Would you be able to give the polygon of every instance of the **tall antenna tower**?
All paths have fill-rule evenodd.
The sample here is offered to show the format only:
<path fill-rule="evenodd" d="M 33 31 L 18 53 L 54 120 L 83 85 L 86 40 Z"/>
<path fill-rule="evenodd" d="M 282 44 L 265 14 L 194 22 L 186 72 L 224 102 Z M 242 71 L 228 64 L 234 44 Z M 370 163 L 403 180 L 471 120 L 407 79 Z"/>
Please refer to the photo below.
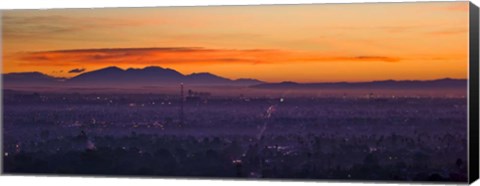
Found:
<path fill-rule="evenodd" d="M 182 82 L 180 85 L 180 100 L 181 98 L 180 105 L 180 111 L 179 116 L 180 122 L 180 126 L 183 126 L 184 122 L 184 99 L 185 101 L 184 96 L 184 86 Z"/>

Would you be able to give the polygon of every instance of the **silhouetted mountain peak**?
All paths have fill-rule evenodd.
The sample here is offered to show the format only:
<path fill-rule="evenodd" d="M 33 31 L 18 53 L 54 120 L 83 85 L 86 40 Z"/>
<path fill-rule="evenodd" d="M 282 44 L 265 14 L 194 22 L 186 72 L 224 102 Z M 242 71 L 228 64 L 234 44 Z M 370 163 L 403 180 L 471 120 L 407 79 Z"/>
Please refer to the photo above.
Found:
<path fill-rule="evenodd" d="M 117 72 L 124 71 L 124 70 L 118 67 L 114 66 L 110 66 L 110 67 L 103 68 L 95 71 L 99 72 Z M 92 70 L 91 72 L 93 72 Z"/>
<path fill-rule="evenodd" d="M 153 77 L 161 75 L 165 77 L 163 78 L 169 78 L 169 76 L 176 77 L 178 78 L 179 77 L 184 75 L 180 73 L 179 72 L 169 68 L 164 68 L 156 66 L 147 66 L 149 67 L 141 68 L 131 68 L 127 69 L 127 72 L 131 74 L 130 75 L 134 75 L 139 76 L 148 75 Z M 139 73 L 137 74 L 132 74 L 133 73 Z"/>
<path fill-rule="evenodd" d="M 58 78 L 50 76 L 47 75 L 39 72 L 22 72 L 20 73 L 11 73 L 3 74 L 3 78 L 5 83 L 13 83 L 18 85 L 20 84 L 41 83 L 55 83 L 61 80 L 63 80 L 63 78 Z"/>
<path fill-rule="evenodd" d="M 445 81 L 443 82 L 450 81 L 450 82 L 457 81 L 463 81 L 461 79 L 447 78 L 442 78 L 444 79 L 439 79 L 435 81 Z"/>
<path fill-rule="evenodd" d="M 207 72 L 202 72 L 198 73 L 193 73 L 189 75 L 186 76 L 186 81 L 187 83 L 198 84 L 223 84 L 232 83 L 232 80 L 215 75 Z"/>
<path fill-rule="evenodd" d="M 37 76 L 38 77 L 43 77 L 48 76 L 44 74 L 39 72 L 33 71 L 35 72 L 16 72 L 4 74 L 6 76 L 18 76 L 29 77 L 33 77 Z"/>
<path fill-rule="evenodd" d="M 161 66 L 146 66 L 148 67 L 144 67 L 143 70 L 172 70 L 174 69 L 159 67 Z"/>
<path fill-rule="evenodd" d="M 140 68 L 128 68 L 127 71 L 157 71 L 166 70 L 170 70 L 172 69 L 167 69 L 157 66 L 146 66 L 148 67 Z"/>

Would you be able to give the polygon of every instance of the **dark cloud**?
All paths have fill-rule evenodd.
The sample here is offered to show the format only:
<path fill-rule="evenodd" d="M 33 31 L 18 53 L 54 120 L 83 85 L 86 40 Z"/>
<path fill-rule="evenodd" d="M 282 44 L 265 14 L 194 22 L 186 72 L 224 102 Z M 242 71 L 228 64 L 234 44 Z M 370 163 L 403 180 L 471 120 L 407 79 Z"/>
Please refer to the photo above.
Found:
<path fill-rule="evenodd" d="M 87 69 L 83 68 L 74 68 L 76 69 L 69 70 L 68 73 L 80 73 L 85 71 Z"/>
<path fill-rule="evenodd" d="M 40 65 L 63 66 L 74 66 L 94 64 L 115 65 L 154 65 L 177 64 L 220 64 L 231 63 L 254 64 L 269 64 L 299 62 L 365 62 L 369 61 L 378 62 L 398 62 L 404 59 L 393 56 L 375 56 L 369 55 L 347 56 L 335 56 L 313 52 L 305 52 L 265 49 L 213 49 L 198 47 L 159 47 L 155 48 L 102 48 L 43 51 L 20 53 L 17 57 L 21 60 L 23 65 Z"/>
<path fill-rule="evenodd" d="M 16 56 L 26 64 L 31 65 L 52 63 L 56 66 L 75 65 L 81 65 L 87 63 L 92 63 L 99 64 L 104 63 L 109 64 L 113 63 L 117 64 L 130 64 L 155 65 L 179 63 L 223 63 L 227 62 L 232 63 L 258 63 L 266 60 L 260 59 L 265 55 L 274 53 L 279 54 L 283 52 L 275 50 L 251 49 L 246 50 L 224 49 L 211 49 L 199 47 L 157 47 L 155 48 L 105 48 L 83 49 L 59 50 L 20 53 Z"/>

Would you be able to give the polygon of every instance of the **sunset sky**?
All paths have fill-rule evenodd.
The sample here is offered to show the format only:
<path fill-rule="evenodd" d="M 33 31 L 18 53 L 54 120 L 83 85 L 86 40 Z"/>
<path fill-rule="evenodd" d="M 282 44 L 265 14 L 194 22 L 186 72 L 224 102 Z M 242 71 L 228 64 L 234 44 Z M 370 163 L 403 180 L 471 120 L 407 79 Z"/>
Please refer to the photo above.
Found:
<path fill-rule="evenodd" d="M 142 68 L 148 66 L 158 66 L 171 68 L 185 74 L 196 72 L 208 72 L 228 78 L 253 78 L 271 82 L 286 81 L 309 82 L 392 80 L 420 80 L 444 78 L 467 78 L 468 62 L 468 2 L 432 2 L 428 3 L 329 4 L 305 5 L 181 7 L 93 9 L 25 10 L 2 11 L 3 73 L 38 71 L 55 77 L 72 77 L 80 73 L 111 66 L 123 68 Z"/>

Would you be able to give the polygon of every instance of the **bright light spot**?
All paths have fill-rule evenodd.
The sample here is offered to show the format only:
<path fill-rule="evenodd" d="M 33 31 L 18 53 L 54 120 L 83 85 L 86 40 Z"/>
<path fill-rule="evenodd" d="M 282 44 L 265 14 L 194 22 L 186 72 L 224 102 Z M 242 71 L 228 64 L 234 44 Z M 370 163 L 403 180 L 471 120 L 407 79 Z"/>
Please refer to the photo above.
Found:
<path fill-rule="evenodd" d="M 9 154 L 8 153 L 7 151 L 5 154 L 5 155 L 7 158 Z"/>
<path fill-rule="evenodd" d="M 280 98 L 280 102 L 284 102 L 284 98 Z"/>

